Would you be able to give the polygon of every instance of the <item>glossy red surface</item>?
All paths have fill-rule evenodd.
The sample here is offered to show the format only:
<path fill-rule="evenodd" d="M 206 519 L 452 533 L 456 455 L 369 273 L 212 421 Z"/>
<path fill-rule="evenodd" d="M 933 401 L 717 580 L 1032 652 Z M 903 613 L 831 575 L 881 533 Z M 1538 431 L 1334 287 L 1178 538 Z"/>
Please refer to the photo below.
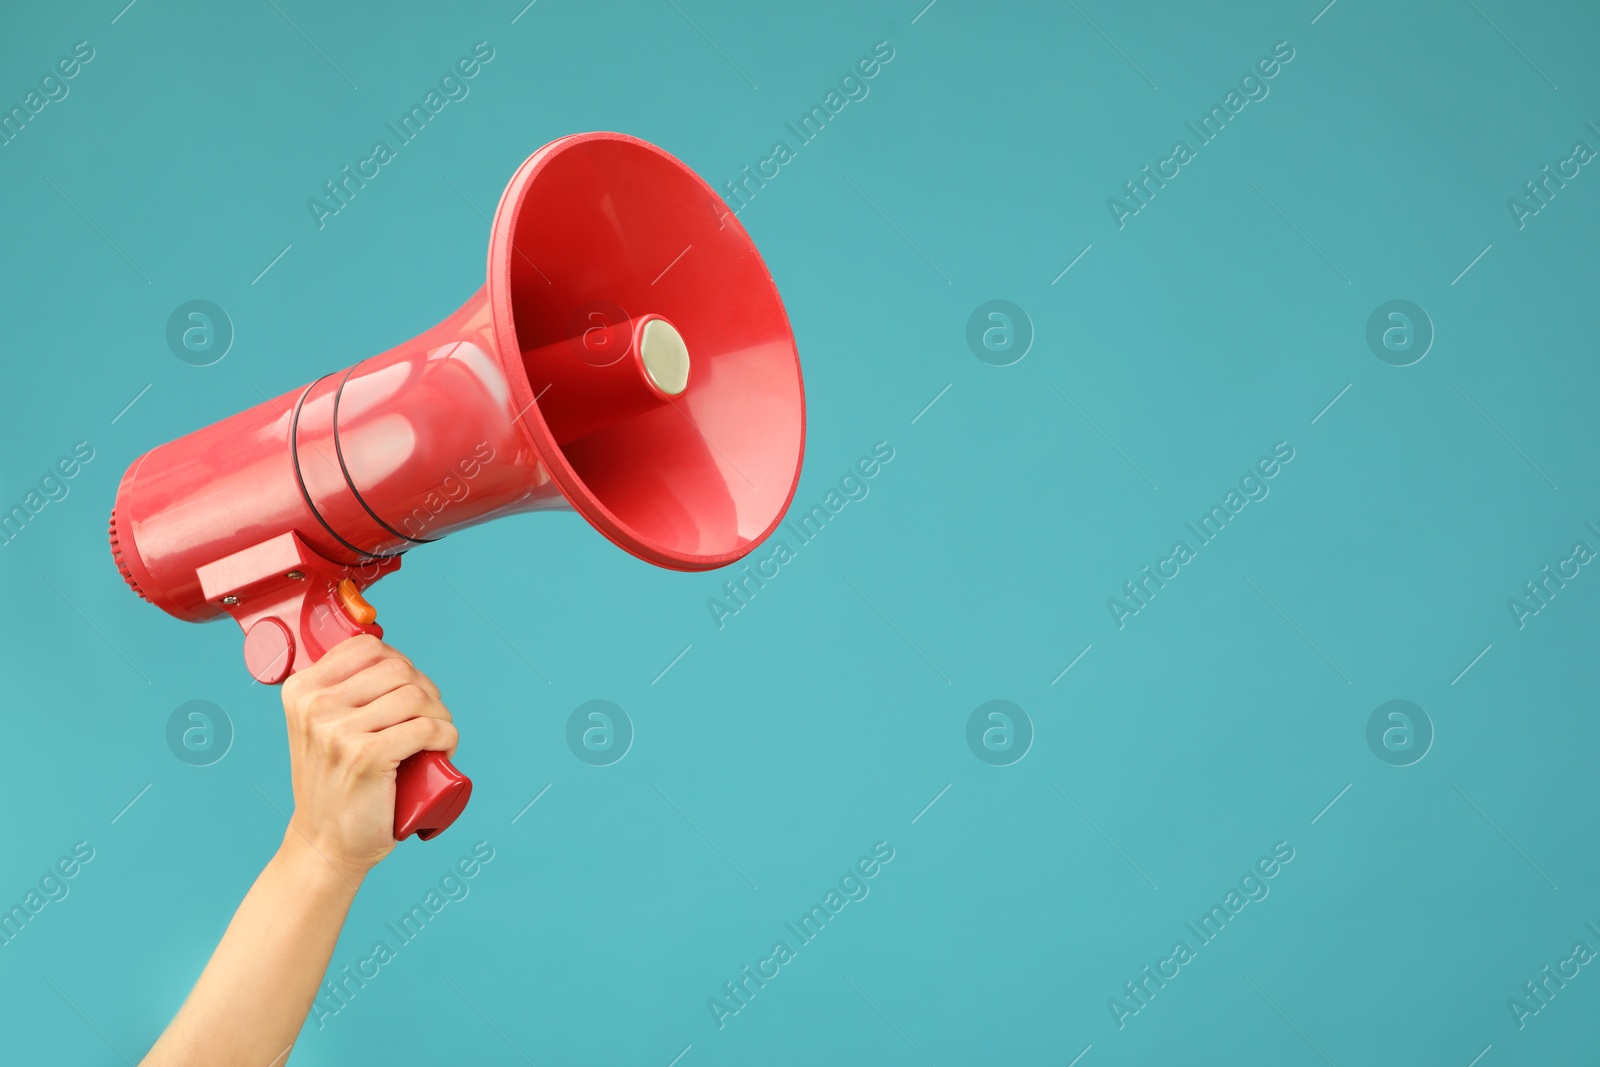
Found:
<path fill-rule="evenodd" d="M 804 442 L 804 394 L 793 336 L 774 282 L 745 231 L 709 187 L 681 162 L 650 144 L 621 134 L 591 133 L 562 138 L 540 149 L 517 170 L 500 203 L 490 234 L 488 282 L 440 324 L 401 345 L 151 450 L 130 466 L 119 487 L 109 529 L 114 559 L 133 590 L 181 620 L 202 621 L 230 614 L 246 632 L 247 665 L 262 681 L 280 681 L 350 635 L 382 631 L 351 620 L 337 591 L 342 578 L 362 589 L 399 565 L 399 554 L 465 526 L 521 511 L 571 506 L 620 547 L 657 565 L 684 570 L 711 569 L 740 559 L 776 527 L 797 485 Z M 691 353 L 688 387 L 675 398 L 638 384 L 637 328 L 652 315 L 672 321 Z M 422 819 L 456 817 L 471 784 L 436 753 L 401 767 L 402 806 Z M 583 337 L 611 339 L 600 359 Z"/>
<path fill-rule="evenodd" d="M 652 313 L 668 318 L 682 334 L 693 360 L 688 389 L 677 400 L 560 447 L 541 413 L 585 400 L 551 393 L 533 406 L 539 367 L 508 375 L 522 421 L 569 502 L 612 541 L 641 558 L 682 571 L 708 569 L 735 562 L 773 531 L 794 494 L 804 442 L 803 386 L 793 334 L 774 283 L 750 237 L 714 191 L 682 162 L 642 140 L 615 133 L 588 133 L 555 140 L 525 161 L 503 194 L 491 234 L 488 290 L 500 356 L 537 349 L 579 334 L 592 310 L 609 308 L 612 321 Z"/>

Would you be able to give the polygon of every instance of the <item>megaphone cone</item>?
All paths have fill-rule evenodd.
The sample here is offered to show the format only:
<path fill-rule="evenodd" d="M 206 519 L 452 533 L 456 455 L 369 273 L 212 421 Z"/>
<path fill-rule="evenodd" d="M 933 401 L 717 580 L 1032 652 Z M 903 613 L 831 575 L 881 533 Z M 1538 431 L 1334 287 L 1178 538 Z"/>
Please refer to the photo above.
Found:
<path fill-rule="evenodd" d="M 653 564 L 686 571 L 720 567 L 743 557 L 775 529 L 795 492 L 804 442 L 803 386 L 792 331 L 770 275 L 746 232 L 714 192 L 687 166 L 654 145 L 618 133 L 587 133 L 552 141 L 522 164 L 504 193 L 492 225 L 487 283 L 442 323 L 393 349 L 156 448 L 133 463 L 120 483 L 109 526 L 113 556 L 131 588 L 169 613 L 190 622 L 230 615 L 244 628 L 247 667 L 263 683 L 276 684 L 354 633 L 382 633 L 362 591 L 398 566 L 403 552 L 465 526 L 521 511 L 571 507 L 620 547 Z M 461 813 L 472 786 L 440 753 L 420 753 L 400 766 L 395 836 L 432 837 Z"/>

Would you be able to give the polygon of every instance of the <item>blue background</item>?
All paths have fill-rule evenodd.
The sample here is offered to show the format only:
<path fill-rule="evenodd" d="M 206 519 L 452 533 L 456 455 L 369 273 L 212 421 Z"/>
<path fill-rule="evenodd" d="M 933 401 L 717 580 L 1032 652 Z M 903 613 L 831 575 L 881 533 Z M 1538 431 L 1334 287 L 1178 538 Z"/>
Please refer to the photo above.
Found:
<path fill-rule="evenodd" d="M 398 848 L 363 887 L 333 961 L 352 964 L 478 840 L 496 850 L 470 889 L 324 1026 L 305 1030 L 294 1063 L 869 1064 L 1549 1064 L 1594 1055 L 1600 971 L 1587 966 L 1520 1030 L 1506 1002 L 1600 923 L 1600 866 L 1593 835 L 1599 575 L 1588 566 L 1520 629 L 1506 602 L 1598 525 L 1594 268 L 1600 176 L 1588 165 L 1520 230 L 1506 202 L 1600 123 L 1600 10 L 1581 4 L 1307 2 L 986 4 L 957 0 L 764 6 L 727 3 L 202 4 L 9 4 L 0 19 L 0 103 L 9 109 L 80 39 L 96 56 L 0 154 L 6 249 L 0 267 L 0 506 L 10 509 L 77 440 L 96 457 L 0 554 L 7 818 L 0 895 L 10 905 L 80 839 L 96 856 L 0 954 L 7 1062 L 136 1061 L 175 1011 L 282 830 L 291 804 L 280 704 L 244 674 L 233 628 L 180 625 L 126 590 L 105 549 L 105 521 L 121 471 L 144 449 L 409 338 L 457 307 L 482 281 L 489 214 L 516 164 L 544 142 L 575 130 L 618 129 L 661 144 L 718 186 L 757 160 L 879 40 L 895 57 L 741 212 L 786 298 L 806 373 L 810 438 L 796 505 L 812 506 L 879 440 L 894 461 L 721 630 L 707 608 L 724 576 L 667 573 L 625 556 L 571 515 L 517 516 L 431 546 L 372 592 L 390 637 L 439 681 L 456 715 L 476 796 L 447 836 Z M 304 203 L 481 40 L 496 52 L 459 100 L 320 231 Z M 706 1005 L 879 840 L 895 850 L 870 887 L 720 1030 Z M 1106 605 L 1280 440 L 1295 459 L 1123 629 Z M 1282 40 L 1295 58 L 1121 230 L 1106 203 Z M 1295 850 L 1269 887 L 1120 1029 L 1108 1004 L 1280 840 Z M 237 332 L 226 359 L 196 368 L 167 349 L 167 316 L 192 298 L 220 304 Z M 566 746 L 567 716 L 591 698 L 619 703 L 637 734 L 621 762 L 594 768 Z M 1437 335 L 1422 361 L 1396 368 L 1368 349 L 1367 318 L 1392 298 L 1424 307 Z M 236 733 L 225 759 L 195 768 L 167 749 L 167 717 L 194 698 L 223 707 Z M 1392 698 L 1423 707 L 1437 736 L 1421 762 L 1394 767 L 1367 746 L 1367 719 Z M 992 767 L 967 747 L 967 718 L 992 698 L 1016 702 L 1036 735 L 1020 762 Z M 992 298 L 1022 306 L 1036 335 L 1024 359 L 994 367 L 967 346 L 968 317 Z"/>

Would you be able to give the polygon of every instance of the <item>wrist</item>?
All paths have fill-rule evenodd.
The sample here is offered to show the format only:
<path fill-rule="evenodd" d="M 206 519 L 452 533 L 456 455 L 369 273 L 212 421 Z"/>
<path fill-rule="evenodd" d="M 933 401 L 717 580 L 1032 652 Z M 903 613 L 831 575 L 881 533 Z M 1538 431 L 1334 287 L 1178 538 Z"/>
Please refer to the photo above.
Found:
<path fill-rule="evenodd" d="M 297 883 L 310 891 L 327 897 L 352 899 L 370 869 L 370 865 L 349 862 L 320 849 L 291 821 L 272 863 Z"/>

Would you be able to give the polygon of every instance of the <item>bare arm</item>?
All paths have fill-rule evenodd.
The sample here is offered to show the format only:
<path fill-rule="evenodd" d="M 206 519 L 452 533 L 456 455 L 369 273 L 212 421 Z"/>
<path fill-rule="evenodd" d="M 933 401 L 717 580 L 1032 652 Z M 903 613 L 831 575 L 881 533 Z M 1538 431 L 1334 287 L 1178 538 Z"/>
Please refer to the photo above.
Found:
<path fill-rule="evenodd" d="M 396 768 L 403 759 L 426 748 L 454 754 L 458 737 L 436 687 L 395 650 L 368 636 L 343 642 L 312 667 L 289 678 L 282 693 L 287 718 L 295 810 L 280 847 L 247 894 L 190 996 L 142 1063 L 156 1067 L 270 1067 L 285 1062 L 315 998 L 350 905 L 366 873 L 396 846 L 392 836 Z"/>

